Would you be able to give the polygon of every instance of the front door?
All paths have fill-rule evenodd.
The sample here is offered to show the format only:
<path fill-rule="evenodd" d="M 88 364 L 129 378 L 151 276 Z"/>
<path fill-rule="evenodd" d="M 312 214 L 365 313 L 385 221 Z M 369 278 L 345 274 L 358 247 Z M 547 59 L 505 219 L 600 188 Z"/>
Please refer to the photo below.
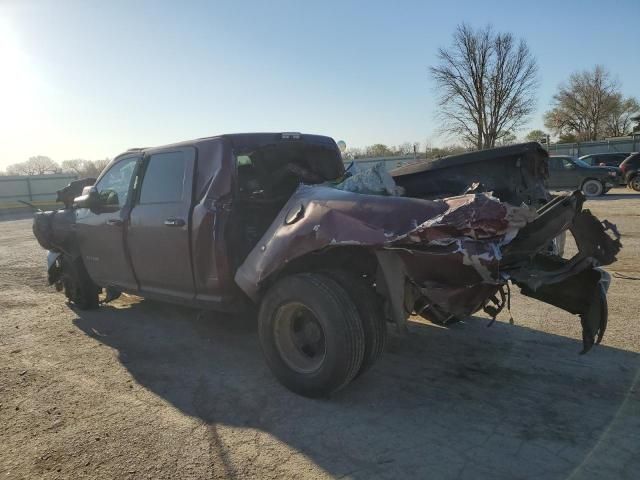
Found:
<path fill-rule="evenodd" d="M 195 149 L 191 147 L 184 148 L 157 150 L 145 155 L 143 161 L 141 185 L 136 189 L 136 198 L 131 211 L 127 237 L 127 243 L 134 271 L 139 282 L 141 292 L 191 299 L 195 296 L 191 259 L 190 236 L 190 217 L 195 159 Z"/>
<path fill-rule="evenodd" d="M 120 159 L 110 167 L 95 185 L 100 199 L 100 206 L 94 211 L 85 208 L 76 210 L 76 230 L 79 248 L 87 271 L 96 284 L 103 286 L 117 286 L 130 290 L 137 290 L 137 284 L 127 257 L 124 239 L 124 235 L 130 199 L 132 195 L 132 180 L 136 171 L 137 164 L 140 158 L 136 156 L 131 156 Z"/>

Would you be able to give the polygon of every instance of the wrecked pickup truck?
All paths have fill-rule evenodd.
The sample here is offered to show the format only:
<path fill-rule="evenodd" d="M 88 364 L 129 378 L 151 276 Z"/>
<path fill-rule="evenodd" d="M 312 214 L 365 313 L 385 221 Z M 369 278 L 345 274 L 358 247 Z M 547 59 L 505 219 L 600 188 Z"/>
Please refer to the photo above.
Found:
<path fill-rule="evenodd" d="M 583 208 L 584 196 L 579 192 L 552 198 L 544 186 L 548 171 L 548 154 L 536 143 L 492 149 L 404 167 L 389 174 L 379 168 L 351 175 L 345 171 L 339 149 L 330 137 L 293 134 L 228 134 L 155 148 L 131 149 L 113 160 L 94 183 L 92 179 L 73 183 L 58 194 L 66 208 L 35 214 L 34 234 L 49 254 L 49 280 L 80 309 L 95 308 L 124 292 L 204 309 L 258 311 L 259 338 L 266 361 L 277 378 L 288 388 L 305 396 L 324 396 L 341 388 L 370 368 L 383 352 L 388 321 L 404 332 L 409 315 L 419 315 L 444 325 L 483 309 L 494 318 L 509 300 L 509 283 L 519 286 L 524 294 L 581 316 L 584 353 L 601 340 L 607 324 L 606 292 L 610 277 L 599 267 L 612 263 L 621 246 L 614 226 L 601 222 Z M 579 252 L 568 260 L 558 255 L 557 240 L 568 230 L 574 235 Z"/>

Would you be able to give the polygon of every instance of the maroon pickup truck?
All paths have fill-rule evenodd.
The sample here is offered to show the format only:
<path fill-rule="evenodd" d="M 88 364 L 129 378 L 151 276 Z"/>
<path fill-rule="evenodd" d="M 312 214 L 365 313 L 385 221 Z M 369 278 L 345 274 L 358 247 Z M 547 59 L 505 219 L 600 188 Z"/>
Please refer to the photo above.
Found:
<path fill-rule="evenodd" d="M 536 142 L 460 155 L 404 167 L 388 175 L 380 170 L 346 173 L 338 147 L 330 137 L 292 133 L 228 134 L 154 148 L 134 148 L 116 157 L 95 180 L 77 181 L 58 193 L 66 208 L 35 214 L 35 237 L 49 253 L 49 283 L 64 291 L 70 303 L 81 309 L 95 308 L 125 292 L 202 309 L 258 312 L 259 336 L 265 359 L 277 378 L 290 389 L 305 396 L 324 396 L 341 388 L 372 366 L 383 350 L 388 322 L 405 332 L 409 315 L 419 315 L 444 325 L 483 309 L 494 318 L 508 302 L 510 283 L 518 285 L 523 293 L 581 316 L 584 353 L 601 340 L 607 321 L 606 292 L 610 277 L 599 267 L 612 263 L 621 246 L 614 226 L 598 220 L 582 208 L 584 199 L 580 192 L 551 198 L 544 185 L 548 172 L 548 154 Z M 570 259 L 561 257 L 557 239 L 570 229 L 580 250 Z"/>

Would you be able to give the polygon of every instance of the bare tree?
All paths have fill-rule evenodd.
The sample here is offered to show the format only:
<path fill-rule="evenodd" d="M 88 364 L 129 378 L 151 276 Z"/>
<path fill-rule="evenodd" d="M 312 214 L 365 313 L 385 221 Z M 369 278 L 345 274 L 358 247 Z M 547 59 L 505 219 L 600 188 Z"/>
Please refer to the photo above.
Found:
<path fill-rule="evenodd" d="M 365 147 L 365 156 L 370 157 L 378 157 L 393 156 L 394 152 L 385 144 L 376 144 L 369 146 Z"/>
<path fill-rule="evenodd" d="M 66 160 L 62 161 L 61 166 L 63 171 L 66 172 L 73 173 L 79 176 L 82 176 L 82 172 L 85 170 L 87 161 L 82 159 L 73 159 L 71 160 Z"/>
<path fill-rule="evenodd" d="M 616 94 L 610 111 L 605 120 L 605 136 L 615 137 L 627 135 L 631 133 L 633 129 L 633 122 L 634 115 L 640 112 L 640 105 L 636 99 L 632 97 L 624 99 L 621 94 Z"/>
<path fill-rule="evenodd" d="M 547 133 L 539 129 L 533 129 L 535 130 L 531 130 L 525 137 L 525 140 L 530 141 L 540 142 L 542 139 L 546 139 L 547 135 Z"/>
<path fill-rule="evenodd" d="M 107 157 L 106 159 L 94 160 L 93 161 L 80 159 L 68 160 L 62 161 L 62 170 L 68 172 L 73 173 L 82 178 L 91 177 L 96 178 L 110 161 Z"/>
<path fill-rule="evenodd" d="M 9 175 L 27 175 L 29 174 L 26 169 L 26 162 L 22 162 L 20 163 L 12 164 L 6 167 L 6 174 Z"/>
<path fill-rule="evenodd" d="M 431 67 L 430 71 L 440 93 L 439 106 L 444 131 L 454 134 L 479 149 L 494 147 L 497 141 L 517 130 L 525 122 L 535 105 L 534 95 L 537 87 L 537 63 L 524 40 L 516 41 L 511 33 L 495 33 L 490 26 L 477 31 L 465 24 L 460 24 L 454 34 L 452 45 L 447 49 L 442 48 L 438 50 L 439 65 Z"/>
<path fill-rule="evenodd" d="M 515 134 L 511 133 L 508 133 L 500 138 L 497 142 L 496 145 L 501 146 L 506 146 L 514 144 L 517 142 L 517 138 Z"/>
<path fill-rule="evenodd" d="M 27 161 L 11 165 L 7 167 L 7 173 L 11 175 L 39 175 L 55 173 L 59 173 L 61 170 L 58 164 L 48 157 L 44 156 L 35 156 L 29 158 Z"/>
<path fill-rule="evenodd" d="M 47 174 L 60 173 L 60 166 L 50 158 L 46 156 L 39 155 L 39 156 L 30 157 L 27 163 L 35 172 L 35 174 L 42 175 Z"/>
<path fill-rule="evenodd" d="M 96 170 L 96 172 L 95 176 L 97 177 L 111 161 L 111 159 L 109 158 L 105 158 L 103 159 L 93 160 L 93 164 Z"/>
<path fill-rule="evenodd" d="M 579 141 L 596 140 L 605 136 L 616 136 L 623 135 L 631 126 L 631 117 L 638 108 L 638 102 L 633 98 L 623 99 L 619 84 L 603 66 L 597 65 L 594 69 L 574 73 L 570 76 L 568 84 L 562 84 L 553 98 L 553 108 L 545 114 L 545 126 L 561 137 L 568 138 L 572 137 Z"/>

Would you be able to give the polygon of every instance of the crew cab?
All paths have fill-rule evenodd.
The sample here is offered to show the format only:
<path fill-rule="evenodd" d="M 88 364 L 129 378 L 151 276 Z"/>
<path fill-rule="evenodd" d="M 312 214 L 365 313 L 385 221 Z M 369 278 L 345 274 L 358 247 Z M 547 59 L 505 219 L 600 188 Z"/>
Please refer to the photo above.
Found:
<path fill-rule="evenodd" d="M 419 315 L 444 325 L 482 309 L 493 317 L 508 303 L 508 281 L 520 287 L 523 293 L 579 315 L 583 329 L 583 353 L 601 340 L 607 323 L 606 293 L 610 277 L 599 267 L 612 263 L 621 245 L 614 229 L 583 209 L 584 196 L 578 192 L 551 198 L 544 185 L 549 166 L 546 152 L 536 142 L 461 155 L 402 169 L 389 175 L 379 169 L 350 175 L 345 171 L 339 149 L 330 137 L 292 133 L 227 134 L 153 148 L 134 148 L 116 157 L 96 179 L 76 181 L 58 193 L 66 208 L 35 214 L 33 233 L 48 253 L 48 278 L 78 309 L 93 309 L 116 298 L 122 292 L 198 308 L 250 313 L 257 311 L 260 342 L 267 363 L 280 382 L 293 391 L 306 396 L 325 396 L 343 387 L 370 368 L 383 352 L 389 322 L 405 333 L 409 315 Z M 553 241 L 570 228 L 580 251 L 570 259 L 560 257 Z"/>
<path fill-rule="evenodd" d="M 579 189 L 588 197 L 600 196 L 606 194 L 612 187 L 622 184 L 622 178 L 619 169 L 615 167 L 603 166 L 592 166 L 579 159 L 569 156 L 551 156 L 549 160 L 549 172 L 548 187 L 553 190 L 574 190 Z"/>

